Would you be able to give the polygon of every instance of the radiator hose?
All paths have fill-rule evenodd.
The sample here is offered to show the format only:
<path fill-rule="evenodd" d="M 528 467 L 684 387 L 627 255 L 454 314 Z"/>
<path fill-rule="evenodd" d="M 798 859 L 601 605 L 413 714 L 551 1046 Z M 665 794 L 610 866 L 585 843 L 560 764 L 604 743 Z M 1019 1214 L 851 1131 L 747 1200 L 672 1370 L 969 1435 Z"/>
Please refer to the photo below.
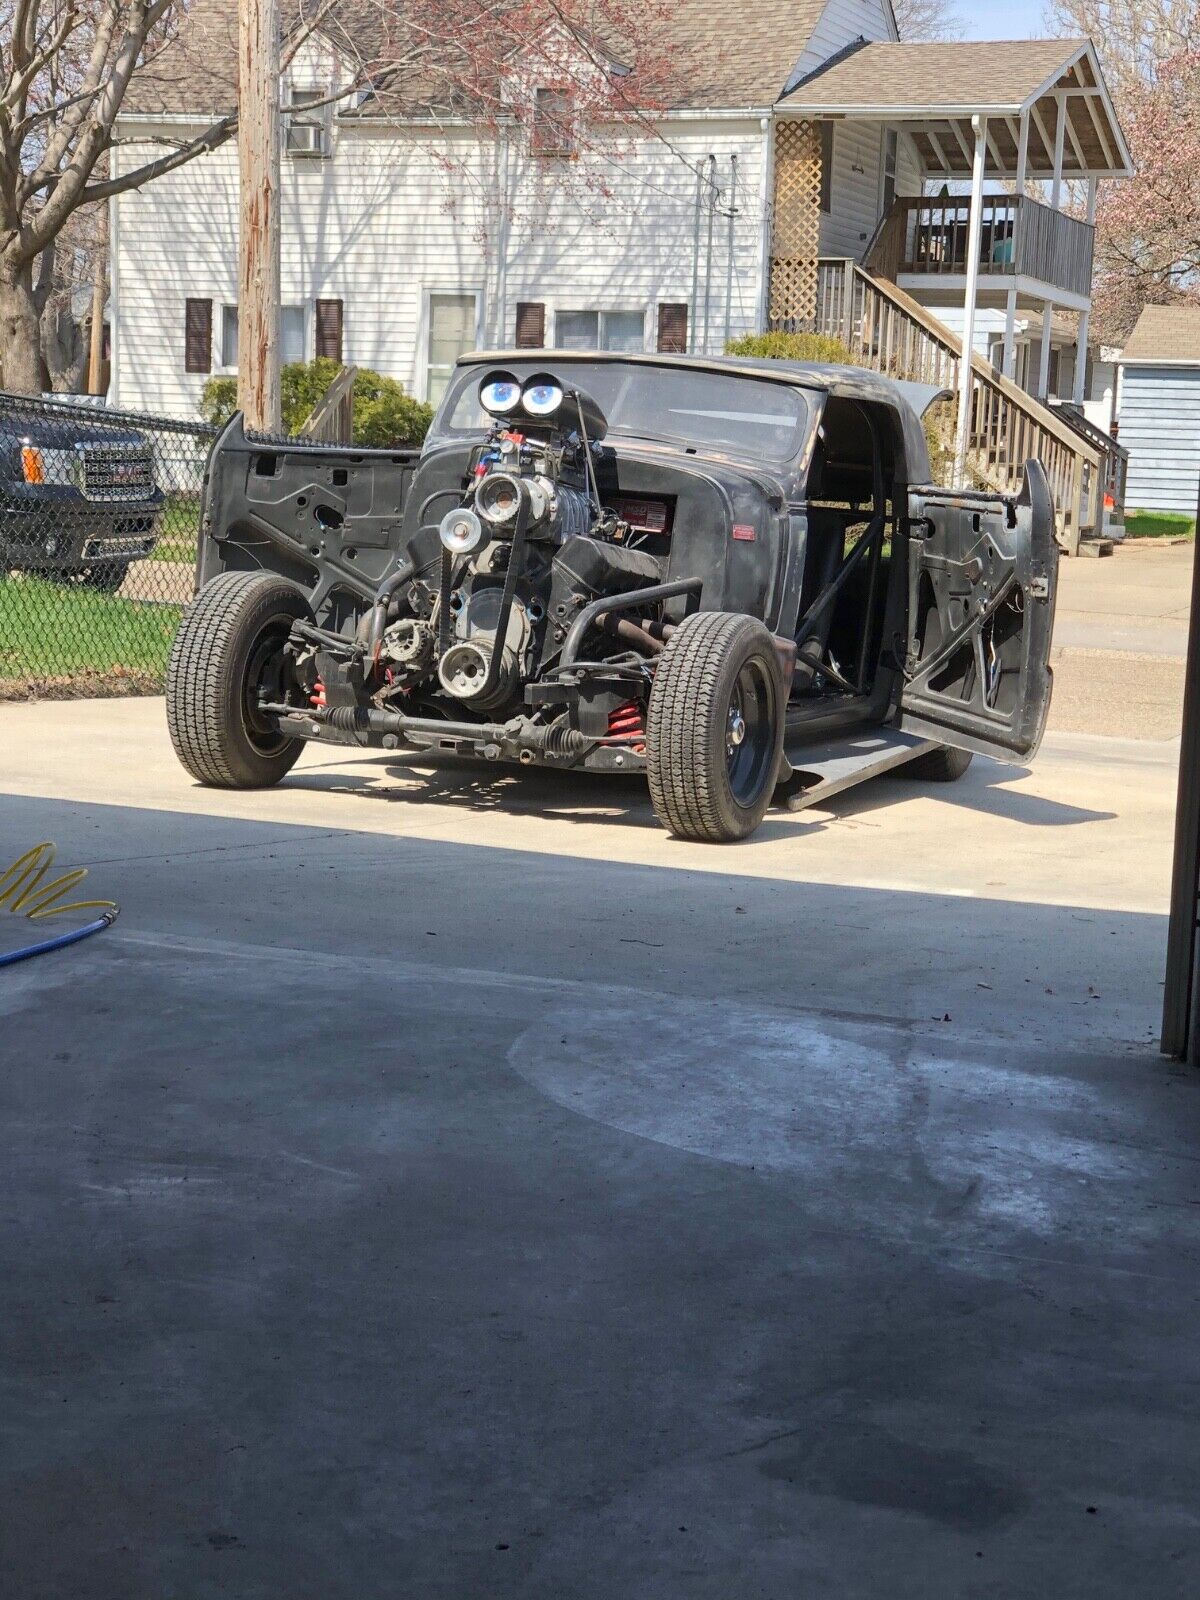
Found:
<path fill-rule="evenodd" d="M 118 904 L 108 900 L 83 900 L 64 903 L 64 898 L 87 877 L 87 868 L 73 869 L 50 881 L 45 881 L 54 866 L 56 847 L 52 842 L 44 841 L 32 847 L 10 865 L 0 876 L 0 908 L 34 921 L 86 910 L 98 910 L 101 914 L 83 926 L 0 955 L 0 967 L 75 943 L 111 925 L 119 913 Z"/>

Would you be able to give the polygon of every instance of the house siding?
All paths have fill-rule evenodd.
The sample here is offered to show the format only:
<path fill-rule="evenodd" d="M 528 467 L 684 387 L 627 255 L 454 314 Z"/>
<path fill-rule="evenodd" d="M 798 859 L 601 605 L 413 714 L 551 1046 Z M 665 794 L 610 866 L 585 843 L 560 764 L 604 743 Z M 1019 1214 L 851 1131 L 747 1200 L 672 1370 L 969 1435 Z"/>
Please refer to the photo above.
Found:
<path fill-rule="evenodd" d="M 1200 366 L 1124 364 L 1122 371 L 1119 412 L 1121 444 L 1131 451 L 1126 502 L 1131 509 L 1192 513 L 1196 510 L 1200 464 Z"/>
<path fill-rule="evenodd" d="M 419 396 L 426 390 L 424 347 L 430 292 L 476 292 L 479 343 L 511 344 L 518 301 L 544 302 L 551 341 L 556 311 L 570 309 L 642 310 L 646 348 L 654 349 L 656 305 L 691 300 L 697 168 L 714 154 L 722 207 L 727 203 L 731 156 L 738 157 L 738 200 L 733 236 L 730 330 L 734 337 L 756 326 L 760 284 L 763 137 L 757 119 L 740 121 L 692 121 L 672 126 L 669 140 L 633 140 L 611 157 L 590 154 L 573 166 L 568 186 L 550 164 L 470 135 L 439 132 L 436 149 L 413 130 L 339 126 L 329 160 L 282 160 L 281 300 L 306 309 L 306 349 L 312 353 L 314 301 L 332 298 L 344 301 L 344 360 L 393 375 Z M 124 406 L 194 416 L 206 377 L 185 372 L 185 300 L 210 296 L 214 305 L 214 371 L 219 370 L 221 306 L 236 304 L 238 183 L 236 150 L 232 143 L 139 191 L 120 196 L 114 207 L 114 400 Z M 707 217 L 700 231 L 700 289 L 690 323 L 701 334 L 707 280 L 712 350 L 723 345 L 729 258 L 729 222 L 715 217 L 711 269 L 707 275 Z M 144 157 L 148 146 L 119 146 L 120 161 L 131 164 Z"/>
<path fill-rule="evenodd" d="M 897 36 L 890 7 L 879 0 L 829 0 L 799 62 L 799 71 L 806 74 L 813 71 L 848 44 L 860 37 L 874 41 L 896 40 Z"/>

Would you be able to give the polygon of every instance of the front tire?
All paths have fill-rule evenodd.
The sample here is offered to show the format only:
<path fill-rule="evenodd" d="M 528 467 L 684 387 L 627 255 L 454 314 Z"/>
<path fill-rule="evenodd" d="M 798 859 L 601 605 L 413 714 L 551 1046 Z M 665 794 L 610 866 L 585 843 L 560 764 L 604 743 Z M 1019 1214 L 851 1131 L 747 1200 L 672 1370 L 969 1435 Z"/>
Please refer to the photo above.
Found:
<path fill-rule="evenodd" d="M 758 827 L 772 799 L 782 750 L 786 696 L 780 659 L 771 635 L 760 621 L 742 614 L 711 612 L 694 614 L 679 624 L 659 659 L 647 713 L 647 767 L 651 799 L 658 818 L 676 838 L 723 844 L 747 838 Z"/>
<path fill-rule="evenodd" d="M 257 711 L 260 685 L 269 688 L 271 699 L 283 699 L 282 649 L 294 620 L 313 617 L 304 595 L 296 586 L 271 574 L 224 573 L 211 580 L 185 609 L 169 660 L 166 687 L 168 725 L 174 750 L 185 769 L 203 785 L 222 788 L 257 788 L 277 784 L 294 765 L 305 741 L 280 735 Z"/>
<path fill-rule="evenodd" d="M 904 766 L 901 770 L 904 774 L 913 778 L 938 783 L 956 782 L 964 776 L 973 761 L 973 753 L 943 746 L 930 751 Z"/>

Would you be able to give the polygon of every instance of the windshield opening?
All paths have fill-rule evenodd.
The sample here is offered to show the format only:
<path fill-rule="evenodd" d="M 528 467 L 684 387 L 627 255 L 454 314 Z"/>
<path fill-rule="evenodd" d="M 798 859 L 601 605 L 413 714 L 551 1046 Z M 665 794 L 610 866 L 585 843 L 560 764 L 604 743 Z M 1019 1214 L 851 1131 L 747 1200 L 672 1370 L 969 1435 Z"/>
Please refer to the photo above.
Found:
<path fill-rule="evenodd" d="M 580 387 L 595 399 L 608 420 L 609 435 L 631 436 L 779 463 L 793 459 L 802 445 L 809 414 L 804 396 L 794 388 L 754 377 L 639 363 L 559 360 L 543 356 L 535 361 L 507 361 L 504 368 L 520 379 L 548 370 L 566 385 Z M 457 370 L 431 430 L 431 438 L 472 436 L 485 430 L 492 422 L 478 404 L 478 386 L 489 366 L 479 364 Z"/>

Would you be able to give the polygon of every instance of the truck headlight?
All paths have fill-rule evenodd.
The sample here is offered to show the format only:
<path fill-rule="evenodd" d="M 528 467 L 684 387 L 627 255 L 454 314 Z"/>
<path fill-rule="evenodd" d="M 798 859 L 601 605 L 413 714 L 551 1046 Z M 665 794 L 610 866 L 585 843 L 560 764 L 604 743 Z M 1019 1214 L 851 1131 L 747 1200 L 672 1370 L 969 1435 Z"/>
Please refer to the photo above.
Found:
<path fill-rule="evenodd" d="M 565 395 L 562 386 L 548 375 L 539 375 L 529 380 L 522 393 L 522 407 L 531 417 L 544 418 L 555 415 L 564 403 Z"/>

